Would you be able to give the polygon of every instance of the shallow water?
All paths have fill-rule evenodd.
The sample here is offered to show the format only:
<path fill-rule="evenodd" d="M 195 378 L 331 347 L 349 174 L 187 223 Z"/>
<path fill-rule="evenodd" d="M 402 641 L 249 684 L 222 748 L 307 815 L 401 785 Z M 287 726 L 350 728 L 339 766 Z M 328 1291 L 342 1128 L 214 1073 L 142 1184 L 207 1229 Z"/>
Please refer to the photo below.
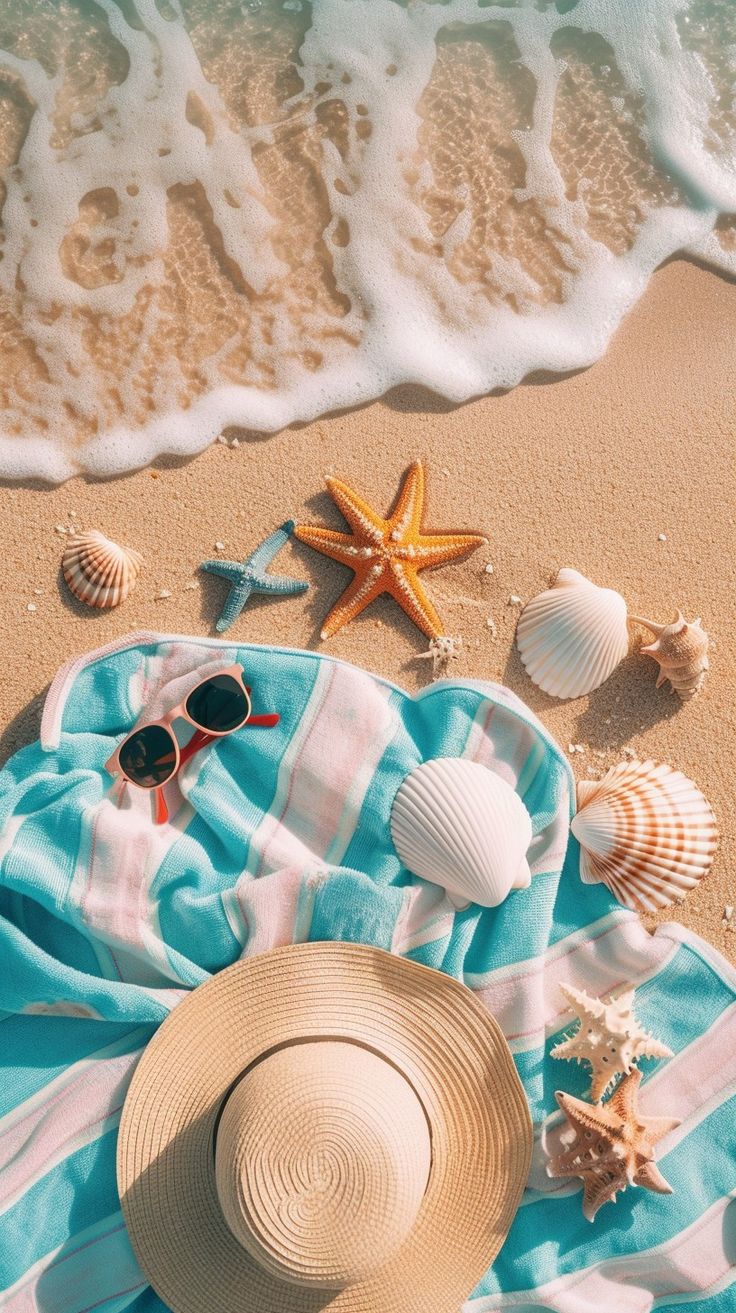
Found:
<path fill-rule="evenodd" d="M 22 0 L 0 0 L 0 476 L 62 478 L 79 469 L 111 474 L 146 463 L 161 451 L 196 452 L 228 425 L 268 430 L 379 395 L 395 384 L 417 381 L 455 400 L 515 384 L 533 369 L 566 370 L 593 362 L 659 263 L 682 250 L 736 274 L 736 3 L 732 0 L 415 0 Z"/>

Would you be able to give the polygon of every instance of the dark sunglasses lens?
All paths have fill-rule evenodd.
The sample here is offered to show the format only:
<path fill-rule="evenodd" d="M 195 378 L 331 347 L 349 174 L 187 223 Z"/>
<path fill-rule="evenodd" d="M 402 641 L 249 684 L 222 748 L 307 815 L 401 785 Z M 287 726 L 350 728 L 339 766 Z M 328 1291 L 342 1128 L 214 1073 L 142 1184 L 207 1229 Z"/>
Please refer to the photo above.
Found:
<path fill-rule="evenodd" d="M 193 690 L 186 702 L 187 713 L 196 724 L 204 730 L 217 733 L 225 733 L 242 725 L 248 717 L 250 710 L 249 700 L 243 688 L 235 678 L 229 675 L 224 674 L 212 677 Z"/>
<path fill-rule="evenodd" d="M 166 782 L 174 771 L 176 764 L 176 750 L 171 734 L 161 726 L 154 725 L 143 727 L 128 738 L 120 749 L 119 758 L 120 767 L 128 778 L 137 785 L 144 788 L 154 788 Z"/>

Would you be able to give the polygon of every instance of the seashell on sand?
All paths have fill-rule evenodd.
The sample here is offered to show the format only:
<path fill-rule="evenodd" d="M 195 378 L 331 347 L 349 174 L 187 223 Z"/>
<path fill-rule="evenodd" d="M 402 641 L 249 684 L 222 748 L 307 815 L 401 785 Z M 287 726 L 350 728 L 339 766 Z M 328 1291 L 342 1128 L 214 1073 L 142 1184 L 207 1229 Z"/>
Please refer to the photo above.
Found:
<path fill-rule="evenodd" d="M 457 908 L 473 903 L 488 907 L 499 905 L 512 889 L 525 888 L 532 879 L 526 856 L 532 837 L 531 819 L 526 807 L 510 785 L 488 767 L 462 758 L 436 758 L 423 763 L 405 778 L 394 799 L 390 823 L 393 842 L 403 865 L 417 876 L 443 887 Z"/>
<path fill-rule="evenodd" d="M 689 700 L 700 691 L 709 667 L 708 652 L 709 636 L 702 626 L 699 618 L 688 623 L 679 609 L 674 620 L 665 626 L 637 616 L 630 617 L 630 622 L 639 624 L 648 629 L 655 637 L 655 641 L 639 648 L 640 652 L 655 659 L 661 668 L 655 687 L 659 687 L 668 679 L 672 689 L 683 700 Z"/>
<path fill-rule="evenodd" d="M 524 665 L 531 679 L 549 695 L 560 698 L 574 698 L 591 692 L 603 683 L 627 654 L 629 647 L 626 602 L 618 592 L 597 586 L 576 570 L 562 568 L 552 587 L 533 598 L 523 610 L 517 629 L 517 645 Z"/>
<path fill-rule="evenodd" d="M 143 563 L 143 557 L 135 550 L 115 543 L 96 530 L 90 530 L 69 539 L 62 558 L 62 569 L 65 580 L 72 593 L 82 601 L 95 608 L 112 608 L 123 602 L 133 589 Z"/>
<path fill-rule="evenodd" d="M 652 911 L 682 900 L 710 869 L 719 836 L 714 814 L 703 794 L 684 774 L 660 763 L 631 760 L 612 767 L 600 781 L 580 780 L 577 786 L 577 810 L 570 827 L 581 847 L 580 874 L 584 883 L 603 882 L 623 905 L 636 911 Z"/>

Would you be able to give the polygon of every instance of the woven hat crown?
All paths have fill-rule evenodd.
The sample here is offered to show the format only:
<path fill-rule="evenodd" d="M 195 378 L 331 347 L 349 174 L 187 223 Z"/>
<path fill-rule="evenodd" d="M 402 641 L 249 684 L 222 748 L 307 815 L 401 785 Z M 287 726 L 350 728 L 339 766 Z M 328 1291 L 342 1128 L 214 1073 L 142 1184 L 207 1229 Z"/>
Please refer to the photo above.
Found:
<path fill-rule="evenodd" d="M 340 1291 L 364 1280 L 399 1248 L 414 1227 L 431 1169 L 431 1143 L 428 1123 L 420 1100 L 406 1078 L 393 1065 L 369 1049 L 353 1042 L 319 1040 L 290 1044 L 262 1057 L 239 1079 L 224 1102 L 217 1131 L 215 1158 L 216 1187 L 222 1212 L 233 1236 L 262 1269 L 293 1285 Z"/>

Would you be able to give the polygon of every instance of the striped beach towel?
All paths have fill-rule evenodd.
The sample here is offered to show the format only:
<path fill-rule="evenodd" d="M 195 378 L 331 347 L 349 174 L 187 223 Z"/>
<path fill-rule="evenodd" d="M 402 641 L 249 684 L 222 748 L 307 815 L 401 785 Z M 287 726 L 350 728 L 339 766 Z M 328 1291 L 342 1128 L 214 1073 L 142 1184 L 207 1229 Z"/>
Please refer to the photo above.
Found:
<path fill-rule="evenodd" d="M 535 1124 L 535 1150 L 527 1189 L 504 1248 L 465 1306 L 465 1312 L 568 1313 L 734 1313 L 736 1301 L 736 974 L 710 946 L 673 924 L 652 936 L 601 887 L 580 883 L 577 846 L 568 833 L 574 786 L 568 762 L 543 727 L 516 697 L 498 685 L 458 680 L 439 682 L 414 697 L 363 671 L 312 653 L 143 633 L 81 659 L 61 670 L 47 697 L 40 742 L 22 749 L 0 773 L 0 1303 L 3 1313 L 162 1313 L 164 1306 L 146 1282 L 128 1243 L 116 1188 L 115 1149 L 122 1104 L 137 1061 L 158 1025 L 189 991 L 234 961 L 293 941 L 346 940 L 375 944 L 463 980 L 499 1019 L 514 1055 Z M 640 1020 L 676 1053 L 669 1062 L 644 1062 L 643 1112 L 683 1119 L 659 1146 L 661 1168 L 676 1192 L 669 1197 L 631 1188 L 590 1223 L 583 1219 L 579 1183 L 547 1178 L 545 1150 L 560 1131 L 554 1089 L 585 1094 L 584 1070 L 548 1056 L 572 1018 L 558 986 L 567 982 L 596 994 L 634 984 Z M 436 756 L 463 756 L 490 766 L 515 787 L 533 818 L 532 883 L 495 909 L 454 910 L 441 891 L 403 870 L 390 841 L 388 819 L 394 794 L 409 769 Z M 235 660 L 243 662 L 256 711 L 280 711 L 277 729 L 241 731 L 198 753 L 168 790 L 169 824 L 152 825 L 150 797 L 133 788 L 112 796 L 103 763 L 134 724 L 179 703 L 197 678 Z"/>

